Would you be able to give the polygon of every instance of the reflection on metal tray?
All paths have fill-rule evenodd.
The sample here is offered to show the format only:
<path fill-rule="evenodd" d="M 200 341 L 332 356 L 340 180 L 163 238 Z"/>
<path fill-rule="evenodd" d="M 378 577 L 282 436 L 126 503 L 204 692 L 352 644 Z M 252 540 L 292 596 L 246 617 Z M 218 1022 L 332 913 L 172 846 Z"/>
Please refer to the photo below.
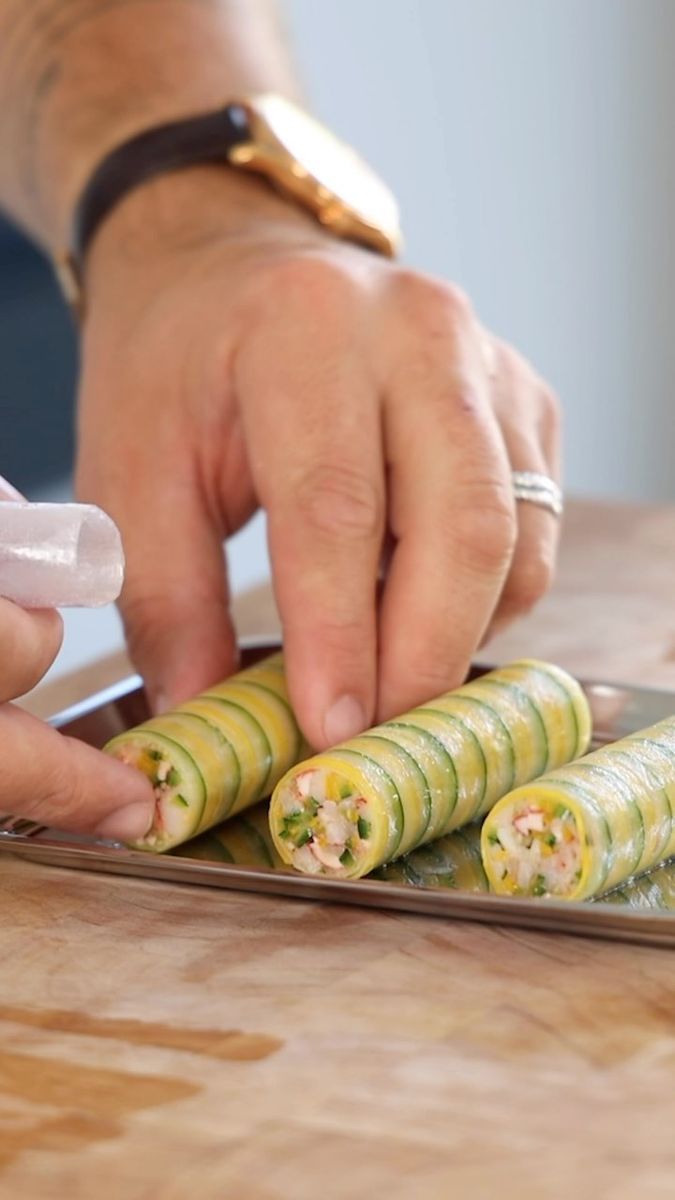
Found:
<path fill-rule="evenodd" d="M 431 843 L 363 880 L 353 882 L 301 876 L 280 866 L 268 830 L 264 803 L 162 857 L 46 830 L 30 836 L 18 833 L 0 834 L 0 850 L 48 865 L 176 882 L 399 910 L 444 917 L 675 946 L 675 861 L 593 903 L 572 903 L 496 896 L 489 894 L 478 851 L 478 827 L 471 827 Z M 590 682 L 583 684 L 593 711 L 595 744 L 604 743 L 651 724 L 675 711 L 675 693 Z M 131 677 L 53 718 L 53 725 L 100 748 L 113 735 L 145 719 L 148 714 L 139 678 Z M 242 653 L 243 666 L 279 647 L 267 643 L 247 644 Z"/>

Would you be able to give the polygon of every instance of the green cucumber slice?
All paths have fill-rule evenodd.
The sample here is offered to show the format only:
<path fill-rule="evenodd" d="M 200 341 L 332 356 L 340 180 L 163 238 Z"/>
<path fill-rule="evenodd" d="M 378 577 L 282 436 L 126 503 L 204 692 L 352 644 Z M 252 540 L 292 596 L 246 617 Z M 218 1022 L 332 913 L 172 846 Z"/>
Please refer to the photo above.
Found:
<path fill-rule="evenodd" d="M 518 685 L 516 674 L 521 672 L 524 683 L 529 675 L 543 684 L 553 693 L 548 703 L 543 702 L 543 697 L 536 706 L 543 720 L 549 745 L 549 763 L 545 770 L 551 770 L 557 763 L 571 761 L 588 749 L 579 724 L 578 702 L 587 703 L 582 693 L 580 699 L 569 691 L 566 685 L 567 680 L 577 690 L 577 681 L 562 671 L 559 677 L 557 670 L 550 670 L 549 666 L 537 659 L 529 659 L 523 664 L 516 662 L 510 666 L 500 667 L 500 675 Z M 562 743 L 557 755 L 551 748 L 558 738 Z"/>
<path fill-rule="evenodd" d="M 234 747 L 218 728 L 199 715 L 185 712 L 176 713 L 170 712 L 148 721 L 145 726 L 146 730 L 152 728 L 172 739 L 181 746 L 199 766 L 206 788 L 206 803 L 200 824 L 201 828 L 207 828 L 220 822 L 230 815 L 241 786 L 241 770 L 239 760 Z"/>
<path fill-rule="evenodd" d="M 351 741 L 353 748 L 365 747 L 366 752 L 385 769 L 394 782 L 403 807 L 404 815 L 404 835 L 396 853 L 403 854 L 419 845 L 423 840 L 429 826 L 432 814 L 432 798 L 427 778 L 417 761 L 407 749 L 378 730 L 378 733 L 367 733 Z M 419 812 L 414 811 L 414 803 L 419 801 Z"/>
<path fill-rule="evenodd" d="M 273 763 L 272 748 L 264 730 L 257 719 L 248 712 L 242 705 L 218 696 L 209 695 L 185 702 L 178 711 L 185 712 L 201 717 L 220 731 L 233 748 L 239 760 L 241 772 L 240 784 L 235 801 L 228 815 L 232 815 L 257 802 L 267 791 Z"/>
<path fill-rule="evenodd" d="M 468 724 L 459 717 L 449 712 L 428 705 L 414 710 L 411 714 L 406 714 L 408 720 L 414 722 L 415 728 L 425 728 L 444 745 L 454 764 L 457 781 L 457 797 L 448 824 L 442 832 L 447 833 L 456 826 L 472 820 L 482 811 L 486 795 L 488 776 L 487 762 L 482 744 Z"/>
<path fill-rule="evenodd" d="M 168 789 L 164 798 L 157 801 L 154 825 L 144 839 L 130 844 L 136 848 L 158 852 L 162 852 L 194 835 L 198 830 L 206 804 L 207 796 L 206 784 L 200 768 L 184 747 L 173 739 L 155 730 L 141 726 L 115 737 L 106 745 L 105 750 L 114 756 L 135 765 L 134 760 L 145 755 L 157 764 L 157 758 L 150 757 L 154 752 L 170 764 L 170 770 L 176 771 L 180 782 L 175 785 L 186 802 L 186 806 L 172 804 L 171 800 L 176 793 L 173 788 Z M 149 770 L 144 770 L 145 774 L 152 778 Z"/>
<path fill-rule="evenodd" d="M 486 689 L 504 693 L 515 707 L 515 712 L 503 713 L 514 746 L 516 767 L 514 782 L 516 786 L 530 781 L 544 773 L 549 765 L 550 748 L 545 723 L 539 708 L 525 690 L 514 682 L 487 675 L 479 681 Z M 534 752 L 534 761 L 532 765 L 522 763 L 521 739 L 526 739 L 525 748 Z M 526 728 L 522 728 L 522 708 L 527 709 Z M 505 705 L 500 697 L 496 706 Z"/>
<path fill-rule="evenodd" d="M 288 702 L 272 689 L 253 679 L 239 680 L 235 676 L 222 686 L 208 690 L 204 695 L 240 705 L 258 724 L 270 748 L 271 759 L 270 770 L 264 784 L 265 792 L 271 792 L 278 781 L 298 760 L 302 743 L 300 732 Z"/>
<path fill-rule="evenodd" d="M 512 736 L 506 723 L 495 706 L 478 697 L 459 692 L 448 697 L 453 709 L 458 708 L 462 714 L 462 719 L 473 731 L 482 745 L 486 761 L 487 775 L 486 791 L 484 805 L 492 806 L 502 796 L 513 789 L 516 773 L 516 755 Z M 491 767 L 487 748 L 495 753 L 496 763 Z M 475 815 L 480 816 L 480 810 Z"/>
<path fill-rule="evenodd" d="M 389 729 L 394 730 L 394 737 L 415 757 L 415 750 L 419 751 L 420 747 L 414 744 L 420 740 L 424 743 L 424 752 L 422 760 L 416 759 L 427 780 L 432 800 L 432 810 L 425 837 L 439 837 L 448 826 L 457 803 L 458 787 L 457 772 L 453 758 L 440 739 L 421 724 L 416 724 L 412 714 L 409 721 L 388 721 L 381 728 L 382 732 Z M 434 765 L 434 777 L 441 780 L 438 786 L 432 786 L 431 766 Z"/>
<path fill-rule="evenodd" d="M 644 819 L 639 805 L 630 787 L 623 779 L 608 766 L 602 766 L 593 761 L 581 759 L 574 763 L 574 771 L 585 774 L 591 779 L 605 780 L 605 789 L 598 788 L 599 793 L 606 792 L 608 784 L 613 793 L 619 791 L 621 808 L 625 808 L 631 814 L 633 826 L 632 835 L 635 840 L 634 858 L 629 870 L 630 875 L 635 873 L 639 868 L 644 853 L 646 836 Z M 611 828 L 611 812 L 606 817 Z M 612 830 L 614 842 L 616 838 Z"/>

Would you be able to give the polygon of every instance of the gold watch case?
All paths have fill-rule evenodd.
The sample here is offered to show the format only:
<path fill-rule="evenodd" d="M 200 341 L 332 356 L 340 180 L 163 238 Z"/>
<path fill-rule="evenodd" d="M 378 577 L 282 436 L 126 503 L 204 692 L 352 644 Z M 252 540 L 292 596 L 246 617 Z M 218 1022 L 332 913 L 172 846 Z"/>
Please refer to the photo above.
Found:
<path fill-rule="evenodd" d="M 279 190 L 310 210 L 336 236 L 358 242 L 393 258 L 400 250 L 402 241 L 398 206 L 392 192 L 354 150 L 300 108 L 280 95 L 268 93 L 239 102 L 247 116 L 251 137 L 230 150 L 228 158 L 231 164 L 263 175 Z"/>

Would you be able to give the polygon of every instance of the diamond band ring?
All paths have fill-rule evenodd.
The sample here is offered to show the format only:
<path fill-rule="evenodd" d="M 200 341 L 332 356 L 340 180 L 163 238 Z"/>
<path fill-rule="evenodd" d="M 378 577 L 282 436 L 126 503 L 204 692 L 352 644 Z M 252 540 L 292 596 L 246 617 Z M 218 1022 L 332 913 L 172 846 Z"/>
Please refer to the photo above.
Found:
<path fill-rule="evenodd" d="M 529 502 L 547 510 L 556 517 L 560 517 L 563 512 L 563 498 L 561 490 L 553 479 L 543 474 L 530 471 L 513 471 L 512 477 L 514 496 L 517 501 Z"/>

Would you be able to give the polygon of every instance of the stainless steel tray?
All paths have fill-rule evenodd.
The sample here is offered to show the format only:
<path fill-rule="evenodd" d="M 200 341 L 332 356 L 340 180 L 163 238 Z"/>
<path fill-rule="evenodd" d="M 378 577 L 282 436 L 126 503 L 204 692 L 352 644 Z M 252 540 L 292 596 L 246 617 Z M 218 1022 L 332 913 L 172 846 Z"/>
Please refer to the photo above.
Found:
<path fill-rule="evenodd" d="M 341 903 L 451 918 L 675 947 L 675 912 L 616 903 L 617 896 L 591 903 L 575 904 L 539 899 L 503 898 L 451 886 L 428 886 L 419 871 L 414 872 L 416 884 L 396 882 L 372 878 L 353 882 L 309 878 L 284 869 L 205 860 L 204 838 L 180 848 L 180 855 L 152 856 L 116 845 L 43 830 L 29 836 L 16 832 L 0 833 L 0 852 L 50 866 L 138 877 L 146 879 L 287 896 L 303 900 Z M 135 675 L 53 717 L 53 725 L 98 747 L 115 734 L 148 716 L 140 679 Z M 584 687 L 593 711 L 596 744 L 608 742 L 675 712 L 675 693 L 586 681 Z M 278 646 L 261 642 L 243 647 L 244 665 L 272 651 Z M 675 863 L 660 870 L 665 876 L 675 895 Z M 477 674 L 490 668 L 476 667 Z"/>

